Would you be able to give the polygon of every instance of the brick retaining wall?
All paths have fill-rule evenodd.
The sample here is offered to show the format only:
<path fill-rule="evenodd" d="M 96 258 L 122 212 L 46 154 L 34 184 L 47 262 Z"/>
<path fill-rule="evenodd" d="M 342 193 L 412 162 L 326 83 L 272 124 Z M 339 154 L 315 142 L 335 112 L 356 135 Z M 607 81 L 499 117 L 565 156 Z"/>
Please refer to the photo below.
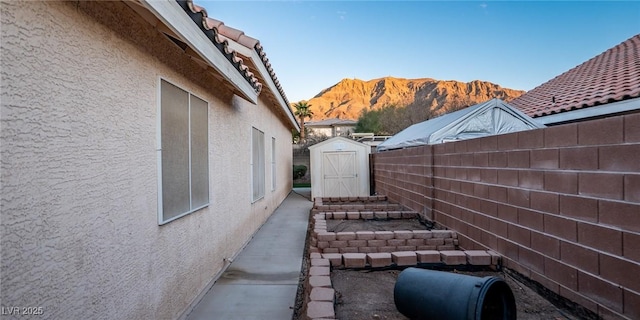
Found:
<path fill-rule="evenodd" d="M 522 132 L 430 146 L 424 146 L 378 153 L 373 156 L 376 191 L 457 232 L 461 248 L 467 249 L 492 249 L 505 256 L 505 266 L 517 271 L 558 294 L 580 304 L 606 318 L 640 318 L 640 282 L 637 278 L 640 273 L 640 113 Z"/>
<path fill-rule="evenodd" d="M 333 319 L 335 315 L 334 305 L 335 295 L 330 276 L 331 268 L 367 269 L 394 268 L 412 266 L 433 268 L 446 266 L 457 267 L 475 266 L 496 269 L 501 268 L 501 256 L 493 251 L 475 250 L 461 251 L 457 250 L 457 232 L 449 230 L 424 230 L 327 232 L 327 219 L 349 220 L 394 219 L 415 219 L 418 213 L 408 210 L 397 210 L 404 208 L 392 203 L 382 203 L 388 199 L 384 196 L 372 196 L 353 198 L 315 198 L 310 221 L 311 237 L 309 242 L 310 266 L 304 285 L 304 302 L 303 313 L 306 319 Z M 364 211 L 339 211 L 344 209 Z M 384 211 L 386 207 L 395 211 Z M 376 210 L 377 217 L 370 210 Z"/>

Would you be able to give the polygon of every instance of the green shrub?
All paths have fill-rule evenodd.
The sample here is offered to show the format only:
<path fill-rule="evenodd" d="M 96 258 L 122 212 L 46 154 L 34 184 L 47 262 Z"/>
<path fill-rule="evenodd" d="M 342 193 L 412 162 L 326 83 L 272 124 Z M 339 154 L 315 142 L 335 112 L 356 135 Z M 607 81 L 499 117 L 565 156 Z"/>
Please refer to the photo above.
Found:
<path fill-rule="evenodd" d="M 293 168 L 293 178 L 295 179 L 299 179 L 305 176 L 307 172 L 307 167 L 304 165 L 294 165 Z"/>

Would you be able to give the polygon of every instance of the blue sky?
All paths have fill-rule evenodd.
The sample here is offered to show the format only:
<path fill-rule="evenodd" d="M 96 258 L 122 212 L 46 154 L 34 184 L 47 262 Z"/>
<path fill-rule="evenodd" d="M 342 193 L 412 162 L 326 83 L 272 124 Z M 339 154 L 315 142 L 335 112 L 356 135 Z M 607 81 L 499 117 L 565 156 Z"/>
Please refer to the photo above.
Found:
<path fill-rule="evenodd" d="M 578 65 L 640 32 L 640 2 L 630 1 L 403 1 L 216 1 L 197 0 L 194 2 L 205 7 L 209 15 L 260 40 L 288 97 L 291 102 L 312 98 L 322 90 L 346 78 L 356 78 L 366 80 L 388 76 L 407 78 L 429 78 L 460 81 L 485 80 L 513 89 L 529 90 Z"/>

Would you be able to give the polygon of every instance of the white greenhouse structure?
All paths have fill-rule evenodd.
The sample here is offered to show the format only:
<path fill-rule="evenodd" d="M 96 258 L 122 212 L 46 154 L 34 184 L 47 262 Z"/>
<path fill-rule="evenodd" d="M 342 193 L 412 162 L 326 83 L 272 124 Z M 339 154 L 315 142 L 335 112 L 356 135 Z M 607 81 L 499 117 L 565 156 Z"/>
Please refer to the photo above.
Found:
<path fill-rule="evenodd" d="M 383 151 L 423 145 L 428 145 L 475 138 L 541 128 L 546 127 L 500 99 L 493 99 L 486 102 L 475 105 L 422 122 L 413 125 L 398 133 L 378 146 L 376 151 Z"/>

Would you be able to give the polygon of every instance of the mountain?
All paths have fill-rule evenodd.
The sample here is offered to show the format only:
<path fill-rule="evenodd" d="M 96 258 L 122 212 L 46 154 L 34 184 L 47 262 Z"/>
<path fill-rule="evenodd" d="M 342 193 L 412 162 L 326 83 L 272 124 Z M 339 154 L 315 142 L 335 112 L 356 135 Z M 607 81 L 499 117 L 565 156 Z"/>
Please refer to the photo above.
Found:
<path fill-rule="evenodd" d="M 386 106 L 394 105 L 400 107 L 411 106 L 421 108 L 428 108 L 436 114 L 440 114 L 453 109 L 483 102 L 493 98 L 498 98 L 509 101 L 523 94 L 526 91 L 503 88 L 495 83 L 477 80 L 467 83 L 456 81 L 444 81 L 427 78 L 417 79 L 408 79 L 389 77 L 365 81 L 357 79 L 344 79 L 332 86 L 323 90 L 307 102 L 313 105 L 311 109 L 314 113 L 313 121 L 330 118 L 357 119 L 363 109 L 379 109 Z"/>

